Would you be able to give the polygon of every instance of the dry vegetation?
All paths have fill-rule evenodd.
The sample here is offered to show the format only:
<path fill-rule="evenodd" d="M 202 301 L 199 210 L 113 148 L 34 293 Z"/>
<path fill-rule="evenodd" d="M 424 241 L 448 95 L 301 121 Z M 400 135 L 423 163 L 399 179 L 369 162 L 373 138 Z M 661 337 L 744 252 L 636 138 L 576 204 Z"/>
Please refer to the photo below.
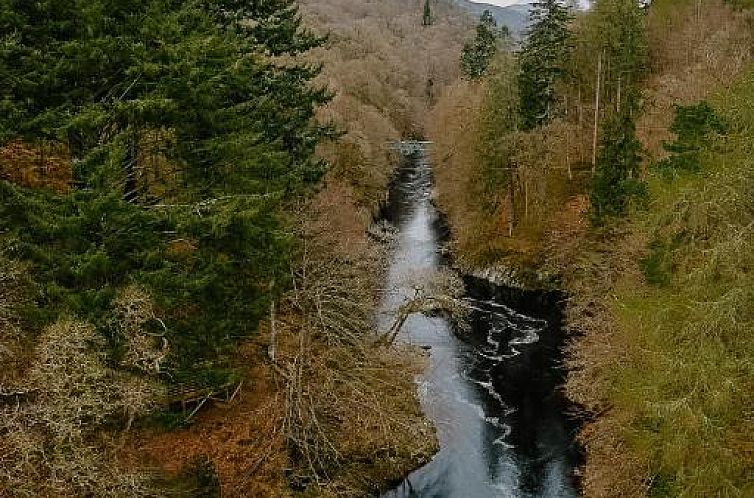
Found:
<path fill-rule="evenodd" d="M 330 34 L 328 45 L 310 56 L 325 65 L 321 81 L 337 92 L 335 99 L 318 113 L 321 120 L 334 122 L 345 133 L 341 140 L 322 146 L 319 153 L 333 165 L 315 198 L 289 213 L 305 245 L 292 275 L 293 290 L 271 309 L 270 318 L 257 337 L 242 347 L 236 362 L 244 380 L 222 399 L 203 394 L 186 408 L 181 429 L 168 428 L 145 416 L 158 414 L 176 398 L 157 379 L 171 346 L 161 332 L 164 326 L 147 293 L 133 286 L 122 289 L 110 328 L 122 341 L 117 369 L 105 362 L 94 326 L 71 318 L 57 322 L 36 339 L 21 333 L 16 311 L 26 306 L 24 270 L 0 255 L 0 376 L 0 495 L 25 496 L 214 496 L 361 496 L 373 494 L 427 460 L 436 449 L 433 429 L 424 419 L 415 396 L 414 378 L 423 364 L 421 353 L 382 343 L 372 321 L 382 275 L 383 249 L 366 234 L 395 164 L 385 145 L 391 140 L 423 134 L 425 113 L 458 76 L 458 56 L 472 21 L 444 0 L 437 2 L 433 27 L 421 28 L 422 1 L 355 2 L 344 0 L 302 0 L 304 20 L 314 31 Z M 71 171 L 66 151 L 39 144 L 14 143 L 0 151 L 0 177 L 20 185 L 66 191 L 70 186 Z M 142 161 L 157 175 L 170 166 L 160 155 L 145 146 Z M 142 177 L 148 187 L 160 179 Z"/>
<path fill-rule="evenodd" d="M 380 337 L 372 328 L 383 255 L 381 249 L 368 239 L 356 209 L 342 209 L 344 200 L 353 202 L 348 187 L 331 185 L 299 210 L 299 234 L 305 242 L 294 277 L 294 290 L 276 305 L 259 338 L 243 347 L 239 365 L 247 370 L 244 384 L 231 403 L 218 403 L 209 411 L 200 413 L 188 428 L 175 432 L 150 429 L 141 433 L 133 445 L 146 447 L 153 463 L 177 474 L 204 457 L 217 474 L 222 496 L 335 496 L 356 497 L 377 493 L 386 483 L 401 478 L 404 472 L 426 461 L 436 448 L 432 428 L 424 419 L 415 397 L 414 379 L 423 364 L 416 352 L 378 344 Z"/>
<path fill-rule="evenodd" d="M 543 275 L 526 275 L 526 270 L 541 265 L 546 254 L 547 235 L 562 224 L 563 206 L 569 204 L 579 192 L 583 191 L 589 168 L 585 169 L 582 158 L 589 153 L 586 125 L 580 127 L 565 117 L 557 120 L 542 129 L 527 133 L 511 131 L 503 135 L 504 126 L 499 123 L 516 110 L 515 64 L 511 58 L 501 57 L 497 62 L 495 77 L 481 83 L 459 82 L 449 89 L 433 110 L 428 127 L 428 136 L 435 141 L 434 155 L 437 203 L 447 215 L 453 230 L 453 241 L 459 265 L 467 269 L 489 266 L 496 267 L 502 272 L 504 268 L 516 268 L 511 278 L 517 284 L 536 285 Z M 509 176 L 513 174 L 513 193 L 508 186 Z"/>
<path fill-rule="evenodd" d="M 510 238 L 510 197 L 505 188 L 490 189 L 485 183 L 491 169 L 485 162 L 485 151 L 504 144 L 486 139 L 484 113 L 489 112 L 493 83 L 454 86 L 439 102 L 430 134 L 438 143 L 435 153 L 439 204 L 448 212 L 458 253 L 474 266 L 545 264 L 545 269 L 558 273 L 569 292 L 568 322 L 576 337 L 571 348 L 568 394 L 596 417 L 580 435 L 588 457 L 582 480 L 586 497 L 751 496 L 754 465 L 752 403 L 752 290 L 751 271 L 752 176 L 753 84 L 751 69 L 754 30 L 751 11 L 732 8 L 753 6 L 745 2 L 654 1 L 648 17 L 651 68 L 643 84 L 644 110 L 637 127 L 646 152 L 644 165 L 651 200 L 647 210 L 635 212 L 628 220 L 598 232 L 588 229 L 585 181 L 590 176 L 591 142 L 588 137 L 594 109 L 583 96 L 595 92 L 587 83 L 565 93 L 583 102 L 540 132 L 517 138 L 514 150 L 497 149 L 492 157 L 513 157 L 516 165 L 526 165 L 527 154 L 535 165 L 534 223 L 528 227 L 522 219 Z M 661 145 L 674 138 L 669 129 L 676 104 L 688 105 L 708 99 L 732 128 L 727 135 L 710 144 L 702 153 L 702 172 L 668 180 L 652 173 L 651 162 L 668 154 Z M 526 188 L 521 178 L 515 180 L 516 213 L 526 212 L 519 204 Z M 577 62 L 586 74 L 594 74 L 595 60 Z"/>
<path fill-rule="evenodd" d="M 569 312 L 571 326 L 584 333 L 574 345 L 568 389 L 572 397 L 600 416 L 582 436 L 590 456 L 583 483 L 589 496 L 749 496 L 752 491 L 749 475 L 754 464 L 751 445 L 752 415 L 751 383 L 752 331 L 751 232 L 752 208 L 751 117 L 752 79 L 751 72 L 736 90 L 714 99 L 728 119 L 744 118 L 732 133 L 704 155 L 704 174 L 668 182 L 652 179 L 651 187 L 654 200 L 651 214 L 639 216 L 619 234 L 613 234 L 610 242 L 593 249 L 582 243 L 580 251 L 591 258 L 579 257 L 569 284 L 575 292 Z M 665 260 L 658 271 L 666 272 L 667 284 L 658 286 L 647 283 L 647 262 L 656 257 Z M 672 240 L 685 240 L 673 248 Z"/>
<path fill-rule="evenodd" d="M 70 188 L 71 174 L 71 168 L 66 148 L 58 143 L 46 143 L 28 144 L 17 140 L 0 149 L 0 179 L 8 181 L 25 187 L 36 188 L 42 187 L 51 189 L 57 192 L 65 192 Z"/>
<path fill-rule="evenodd" d="M 382 277 L 384 249 L 366 235 L 395 163 L 386 146 L 389 141 L 423 133 L 425 114 L 446 86 L 458 78 L 458 56 L 468 25 L 466 16 L 439 1 L 435 26 L 421 29 L 421 2 L 306 0 L 301 3 L 305 22 L 318 33 L 330 33 L 329 44 L 311 56 L 325 65 L 322 81 L 337 93 L 334 101 L 319 111 L 320 119 L 333 122 L 346 133 L 338 142 L 322 146 L 319 152 L 333 164 L 316 198 L 290 213 L 304 246 L 293 275 L 293 290 L 274 306 L 260 336 L 244 347 L 238 361 L 245 373 L 243 386 L 229 402 L 217 402 L 208 410 L 199 412 L 186 428 L 175 432 L 152 428 L 141 431 L 122 458 L 133 461 L 137 446 L 146 447 L 152 463 L 177 476 L 201 462 L 216 476 L 221 496 L 335 496 L 358 497 L 375 493 L 428 459 L 436 449 L 433 428 L 425 421 L 415 396 L 414 378 L 424 363 L 417 352 L 383 344 L 372 320 Z"/>
<path fill-rule="evenodd" d="M 302 211 L 301 236 L 306 242 L 293 291 L 281 305 L 282 316 L 276 323 L 279 345 L 275 360 L 286 382 L 285 432 L 301 485 L 312 483 L 325 496 L 359 496 L 376 493 L 385 482 L 401 478 L 403 472 L 426 461 L 435 449 L 431 426 L 424 420 L 416 400 L 413 379 L 422 365 L 415 352 L 379 347 L 373 320 L 380 285 L 383 251 L 368 239 L 354 211 L 342 211 L 342 199 L 349 196 L 332 188 L 325 191 Z"/>
<path fill-rule="evenodd" d="M 152 365 L 127 371 L 116 370 L 106 364 L 103 339 L 93 326 L 82 322 L 63 319 L 46 329 L 38 340 L 31 364 L 18 385 L 11 385 L 11 393 L 4 393 L 0 401 L 0 435 L 0 489 L 12 492 L 14 496 L 79 496 L 92 493 L 98 496 L 160 496 L 150 473 L 128 470 L 115 465 L 114 452 L 117 446 L 117 432 L 105 430 L 109 425 L 127 431 L 135 418 L 142 416 L 159 406 L 165 391 L 156 379 Z M 138 351 L 128 347 L 128 354 L 138 358 L 152 354 L 148 341 L 137 339 Z M 143 301 L 128 304 L 130 311 L 148 303 Z M 134 319 L 132 333 L 140 335 L 139 321 Z"/>
<path fill-rule="evenodd" d="M 752 470 L 750 377 L 751 339 L 751 283 L 747 272 L 752 214 L 750 199 L 752 170 L 750 144 L 751 136 L 751 74 L 733 91 L 722 90 L 738 80 L 751 60 L 752 31 L 746 14 L 734 12 L 720 1 L 709 1 L 697 12 L 694 2 L 655 2 L 649 23 L 653 66 L 647 85 L 647 111 L 639 123 L 640 135 L 650 158 L 662 155 L 661 142 L 672 137 L 667 130 L 673 114 L 672 104 L 690 104 L 714 94 L 717 108 L 736 126 L 730 137 L 710 148 L 703 159 L 705 174 L 668 183 L 650 176 L 651 215 L 635 214 L 635 221 L 604 237 L 604 242 L 583 238 L 556 248 L 560 258 L 571 263 L 565 282 L 573 293 L 569 307 L 569 325 L 581 334 L 573 346 L 568 393 L 598 417 L 581 435 L 589 456 L 583 480 L 587 496 L 748 496 L 752 491 L 746 476 Z M 671 262 L 668 287 L 659 289 L 649 283 L 640 263 L 653 255 L 647 247 L 674 239 L 690 241 L 677 245 L 665 257 Z"/>
<path fill-rule="evenodd" d="M 731 84 L 750 61 L 752 40 L 754 35 L 749 16 L 743 12 L 735 12 L 722 0 L 709 0 L 698 11 L 688 2 L 660 2 L 650 11 L 649 26 L 652 72 L 644 88 L 645 104 L 643 115 L 637 125 L 637 130 L 650 160 L 663 155 L 662 143 L 672 138 L 668 130 L 673 114 L 673 104 L 690 104 L 706 98 L 712 92 Z"/>
<path fill-rule="evenodd" d="M 322 147 L 321 154 L 331 160 L 334 166 L 331 176 L 345 182 L 352 187 L 357 205 L 371 209 L 384 193 L 394 164 L 385 146 L 390 141 L 406 137 L 423 135 L 427 112 L 450 84 L 459 78 L 458 63 L 462 46 L 474 23 L 447 0 L 440 0 L 434 4 L 436 22 L 430 27 L 421 27 L 423 0 L 388 0 L 377 2 L 359 2 L 348 0 L 302 0 L 302 10 L 306 21 L 316 32 L 330 35 L 329 44 L 313 54 L 314 59 L 324 63 L 323 81 L 336 93 L 335 100 L 319 111 L 321 119 L 335 123 L 347 133 L 337 143 Z"/>
<path fill-rule="evenodd" d="M 438 202 L 450 219 L 457 251 L 463 266 L 508 266 L 522 270 L 542 263 L 546 256 L 550 231 L 556 231 L 570 214 L 563 211 L 585 192 L 591 177 L 595 112 L 595 76 L 598 64 L 595 54 L 604 34 L 587 14 L 576 19 L 572 25 L 574 50 L 568 65 L 573 76 L 561 84 L 561 115 L 543 128 L 527 133 L 520 133 L 500 122 L 516 109 L 515 61 L 504 58 L 498 61 L 494 76 L 479 84 L 459 82 L 441 96 L 428 123 L 428 134 L 436 143 L 435 157 Z M 746 12 L 736 12 L 722 0 L 703 2 L 655 2 L 647 18 L 651 68 L 643 86 L 644 108 L 636 130 L 644 145 L 648 163 L 663 155 L 662 143 L 671 138 L 668 128 L 673 117 L 673 105 L 696 102 L 714 90 L 731 83 L 750 59 L 751 25 Z M 603 70 L 602 104 L 597 115 L 601 125 L 613 108 L 617 89 L 608 62 Z M 507 178 L 512 173 L 513 189 L 509 190 Z M 524 284 L 535 283 L 521 275 Z"/>
<path fill-rule="evenodd" d="M 581 435 L 589 456 L 583 480 L 587 496 L 746 496 L 752 492 L 746 476 L 753 466 L 750 443 L 751 425 L 750 391 L 751 319 L 752 304 L 747 273 L 752 213 L 751 208 L 751 148 L 741 144 L 751 140 L 751 74 L 732 92 L 722 90 L 737 80 L 751 60 L 752 32 L 746 13 L 736 13 L 719 1 L 710 1 L 698 12 L 693 2 L 656 2 L 649 19 L 653 67 L 646 85 L 647 105 L 638 130 L 650 159 L 663 155 L 662 142 L 673 138 L 667 130 L 673 115 L 673 104 L 690 104 L 716 93 L 716 106 L 736 128 L 732 135 L 709 150 L 704 157 L 704 174 L 671 183 L 650 177 L 650 215 L 636 214 L 633 221 L 600 240 L 582 237 L 555 246 L 557 258 L 572 265 L 564 275 L 572 296 L 569 302 L 569 324 L 581 334 L 573 346 L 568 391 L 571 397 L 599 416 Z M 674 239 L 690 241 L 677 246 L 666 256 L 672 263 L 669 287 L 660 289 L 648 283 L 641 262 L 652 256 L 647 248 L 658 240 Z"/>

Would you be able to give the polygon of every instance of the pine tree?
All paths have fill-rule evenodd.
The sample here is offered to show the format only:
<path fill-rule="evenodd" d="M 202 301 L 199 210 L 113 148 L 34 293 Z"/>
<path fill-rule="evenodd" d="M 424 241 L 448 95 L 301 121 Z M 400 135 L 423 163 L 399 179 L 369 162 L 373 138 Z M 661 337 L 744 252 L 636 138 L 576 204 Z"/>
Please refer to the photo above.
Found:
<path fill-rule="evenodd" d="M 317 36 L 302 28 L 297 0 L 257 0 L 253 1 L 245 0 L 207 0 L 206 7 L 210 10 L 217 21 L 226 28 L 243 35 L 246 40 L 254 42 L 262 51 L 274 56 L 285 55 L 296 55 L 320 46 L 325 39 Z"/>
<path fill-rule="evenodd" d="M 627 98 L 624 106 L 610 118 L 604 128 L 597 163 L 596 173 L 593 179 L 590 192 L 591 216 L 593 223 L 599 225 L 608 217 L 619 217 L 626 214 L 630 199 L 644 194 L 645 188 L 639 179 L 642 146 L 636 136 L 635 116 L 638 108 L 638 96 L 634 90 Z"/>
<path fill-rule="evenodd" d="M 520 106 L 523 129 L 529 130 L 547 123 L 554 117 L 557 102 L 556 85 L 566 74 L 565 68 L 569 51 L 569 23 L 572 17 L 571 9 L 557 0 L 539 0 L 533 4 L 530 16 L 532 24 L 527 33 L 526 41 L 520 55 L 519 91 L 520 95 Z"/>
<path fill-rule="evenodd" d="M 607 106 L 617 110 L 626 100 L 631 93 L 631 89 L 640 82 L 647 69 L 648 45 L 646 37 L 646 12 L 636 0 L 599 0 L 593 4 L 592 15 L 596 18 L 593 32 L 589 34 L 590 50 L 596 54 L 601 54 L 602 63 L 602 93 Z M 590 71 L 592 76 L 595 71 Z"/>
<path fill-rule="evenodd" d="M 423 14 L 423 26 L 429 26 L 433 24 L 432 13 L 431 11 L 430 0 L 425 0 Z"/>
<path fill-rule="evenodd" d="M 50 317 L 62 312 L 85 317 L 99 326 L 117 350 L 118 338 L 108 330 L 113 296 L 125 282 L 137 282 L 149 288 L 164 315 L 172 350 L 175 378 L 209 374 L 236 339 L 252 331 L 269 306 L 271 282 L 284 286 L 290 272 L 287 263 L 296 242 L 280 222 L 282 206 L 320 178 L 325 166 L 313 156 L 315 146 L 331 132 L 314 121 L 316 107 L 331 98 L 328 91 L 311 85 L 319 67 L 278 62 L 277 56 L 296 55 L 323 42 L 302 29 L 293 0 L 242 1 L 100 0 L 77 2 L 7 0 L 0 4 L 0 27 L 14 35 L 0 52 L 0 73 L 18 84 L 0 89 L 0 107 L 12 111 L 0 117 L 1 139 L 54 140 L 66 143 L 75 159 L 77 189 L 65 196 L 24 190 L 0 181 L 0 224 L 18 248 L 15 254 L 33 268 L 41 289 L 39 305 Z M 157 153 L 171 168 L 171 175 L 149 182 L 143 179 L 151 166 L 143 158 Z M 176 240 L 188 241 L 189 254 L 181 256 L 170 249 Z"/>
<path fill-rule="evenodd" d="M 685 172 L 697 172 L 701 170 L 702 164 L 700 152 L 710 146 L 710 137 L 716 134 L 724 134 L 728 128 L 727 123 L 718 116 L 712 106 L 704 100 L 697 104 L 687 106 L 675 105 L 675 118 L 669 129 L 676 135 L 676 139 L 670 143 L 664 143 L 663 147 L 670 155 L 654 164 L 652 168 L 664 177 L 669 179 Z"/>
<path fill-rule="evenodd" d="M 486 74 L 492 59 L 497 52 L 500 33 L 497 27 L 497 23 L 494 17 L 489 10 L 485 10 L 481 16 L 480 21 L 476 30 L 476 35 L 474 39 L 465 43 L 462 51 L 461 62 L 461 69 L 463 74 L 468 78 L 473 80 L 478 79 Z"/>
<path fill-rule="evenodd" d="M 641 109 L 641 95 L 639 84 L 646 67 L 646 35 L 642 7 L 634 0 L 600 0 L 595 7 L 599 21 L 601 49 L 610 71 L 606 75 L 606 86 L 613 105 L 608 108 L 608 119 L 604 127 L 596 162 L 596 169 L 590 193 L 592 220 L 595 224 L 602 224 L 607 217 L 625 216 L 631 198 L 644 195 L 645 185 L 639 181 L 639 173 L 641 145 L 636 137 L 636 118 Z"/>

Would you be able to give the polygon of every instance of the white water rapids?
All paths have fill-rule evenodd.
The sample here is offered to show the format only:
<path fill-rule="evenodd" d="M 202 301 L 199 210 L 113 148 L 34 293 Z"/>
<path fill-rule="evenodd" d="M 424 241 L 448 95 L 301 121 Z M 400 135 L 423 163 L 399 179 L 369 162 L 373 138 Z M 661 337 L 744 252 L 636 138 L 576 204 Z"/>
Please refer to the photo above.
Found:
<path fill-rule="evenodd" d="M 548 313 L 532 316 L 492 296 L 479 296 L 470 291 L 471 331 L 462 340 L 454 331 L 448 320 L 440 316 L 412 315 L 404 325 L 399 339 L 430 350 L 429 367 L 417 382 L 424 412 L 436 426 L 441 449 L 431 462 L 414 472 L 397 488 L 385 494 L 385 498 L 414 497 L 479 498 L 496 497 L 518 497 L 569 498 L 577 496 L 573 473 L 579 457 L 573 443 L 574 424 L 563 414 L 564 405 L 555 390 L 560 378 L 551 357 L 559 351 L 560 332 Z M 416 161 L 406 161 L 392 190 L 388 216 L 398 229 L 398 236 L 387 277 L 387 283 L 378 319 L 379 329 L 388 330 L 399 306 L 414 294 L 414 279 L 441 268 L 438 214 L 431 202 L 431 170 L 426 160 L 420 156 Z"/>

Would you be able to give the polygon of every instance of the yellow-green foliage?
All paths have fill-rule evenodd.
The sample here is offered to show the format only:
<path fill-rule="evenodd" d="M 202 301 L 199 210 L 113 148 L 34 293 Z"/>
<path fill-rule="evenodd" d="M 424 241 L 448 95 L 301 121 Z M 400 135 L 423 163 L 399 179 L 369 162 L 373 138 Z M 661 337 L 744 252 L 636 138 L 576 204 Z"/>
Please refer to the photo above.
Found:
<path fill-rule="evenodd" d="M 754 0 L 731 0 L 731 3 L 736 6 L 745 9 L 750 9 L 754 8 Z"/>
<path fill-rule="evenodd" d="M 754 496 L 752 441 L 754 427 L 754 223 L 754 69 L 738 85 L 714 99 L 719 113 L 733 125 L 729 133 L 702 151 L 702 173 L 687 174 L 670 182 L 656 178 L 650 181 L 653 204 L 634 229 L 649 234 L 655 241 L 652 253 L 663 252 L 661 264 L 653 270 L 668 274 L 654 283 L 626 285 L 618 294 L 615 309 L 619 329 L 628 342 L 627 361 L 616 363 L 608 381 L 610 403 L 616 410 L 629 414 L 630 424 L 624 428 L 624 437 L 635 456 L 649 463 L 649 496 Z"/>

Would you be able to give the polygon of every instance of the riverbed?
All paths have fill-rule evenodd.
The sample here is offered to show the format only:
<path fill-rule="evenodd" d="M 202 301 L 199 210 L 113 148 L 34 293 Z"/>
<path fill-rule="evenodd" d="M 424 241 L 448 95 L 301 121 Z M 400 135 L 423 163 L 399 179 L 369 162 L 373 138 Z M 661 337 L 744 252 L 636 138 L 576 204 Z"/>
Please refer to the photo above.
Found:
<path fill-rule="evenodd" d="M 569 406 L 559 390 L 564 377 L 561 365 L 564 339 L 558 293 L 532 292 L 497 287 L 479 279 L 466 278 L 466 303 L 469 310 L 468 327 L 461 329 L 445 316 L 412 315 L 403 326 L 398 340 L 425 348 L 430 358 L 427 369 L 416 381 L 423 409 L 436 428 L 441 450 L 428 464 L 412 473 L 394 489 L 384 494 L 384 498 L 421 497 L 474 498 L 501 497 L 549 497 L 568 498 L 578 496 L 575 473 L 579 463 L 579 450 L 574 441 L 579 424 L 568 414 Z M 425 154 L 417 154 L 403 163 L 392 186 L 384 217 L 398 229 L 377 324 L 383 331 L 389 328 L 401 303 L 415 295 L 417 286 L 428 275 L 446 267 L 441 251 L 445 231 L 438 212 L 431 201 L 432 185 L 431 167 Z"/>

